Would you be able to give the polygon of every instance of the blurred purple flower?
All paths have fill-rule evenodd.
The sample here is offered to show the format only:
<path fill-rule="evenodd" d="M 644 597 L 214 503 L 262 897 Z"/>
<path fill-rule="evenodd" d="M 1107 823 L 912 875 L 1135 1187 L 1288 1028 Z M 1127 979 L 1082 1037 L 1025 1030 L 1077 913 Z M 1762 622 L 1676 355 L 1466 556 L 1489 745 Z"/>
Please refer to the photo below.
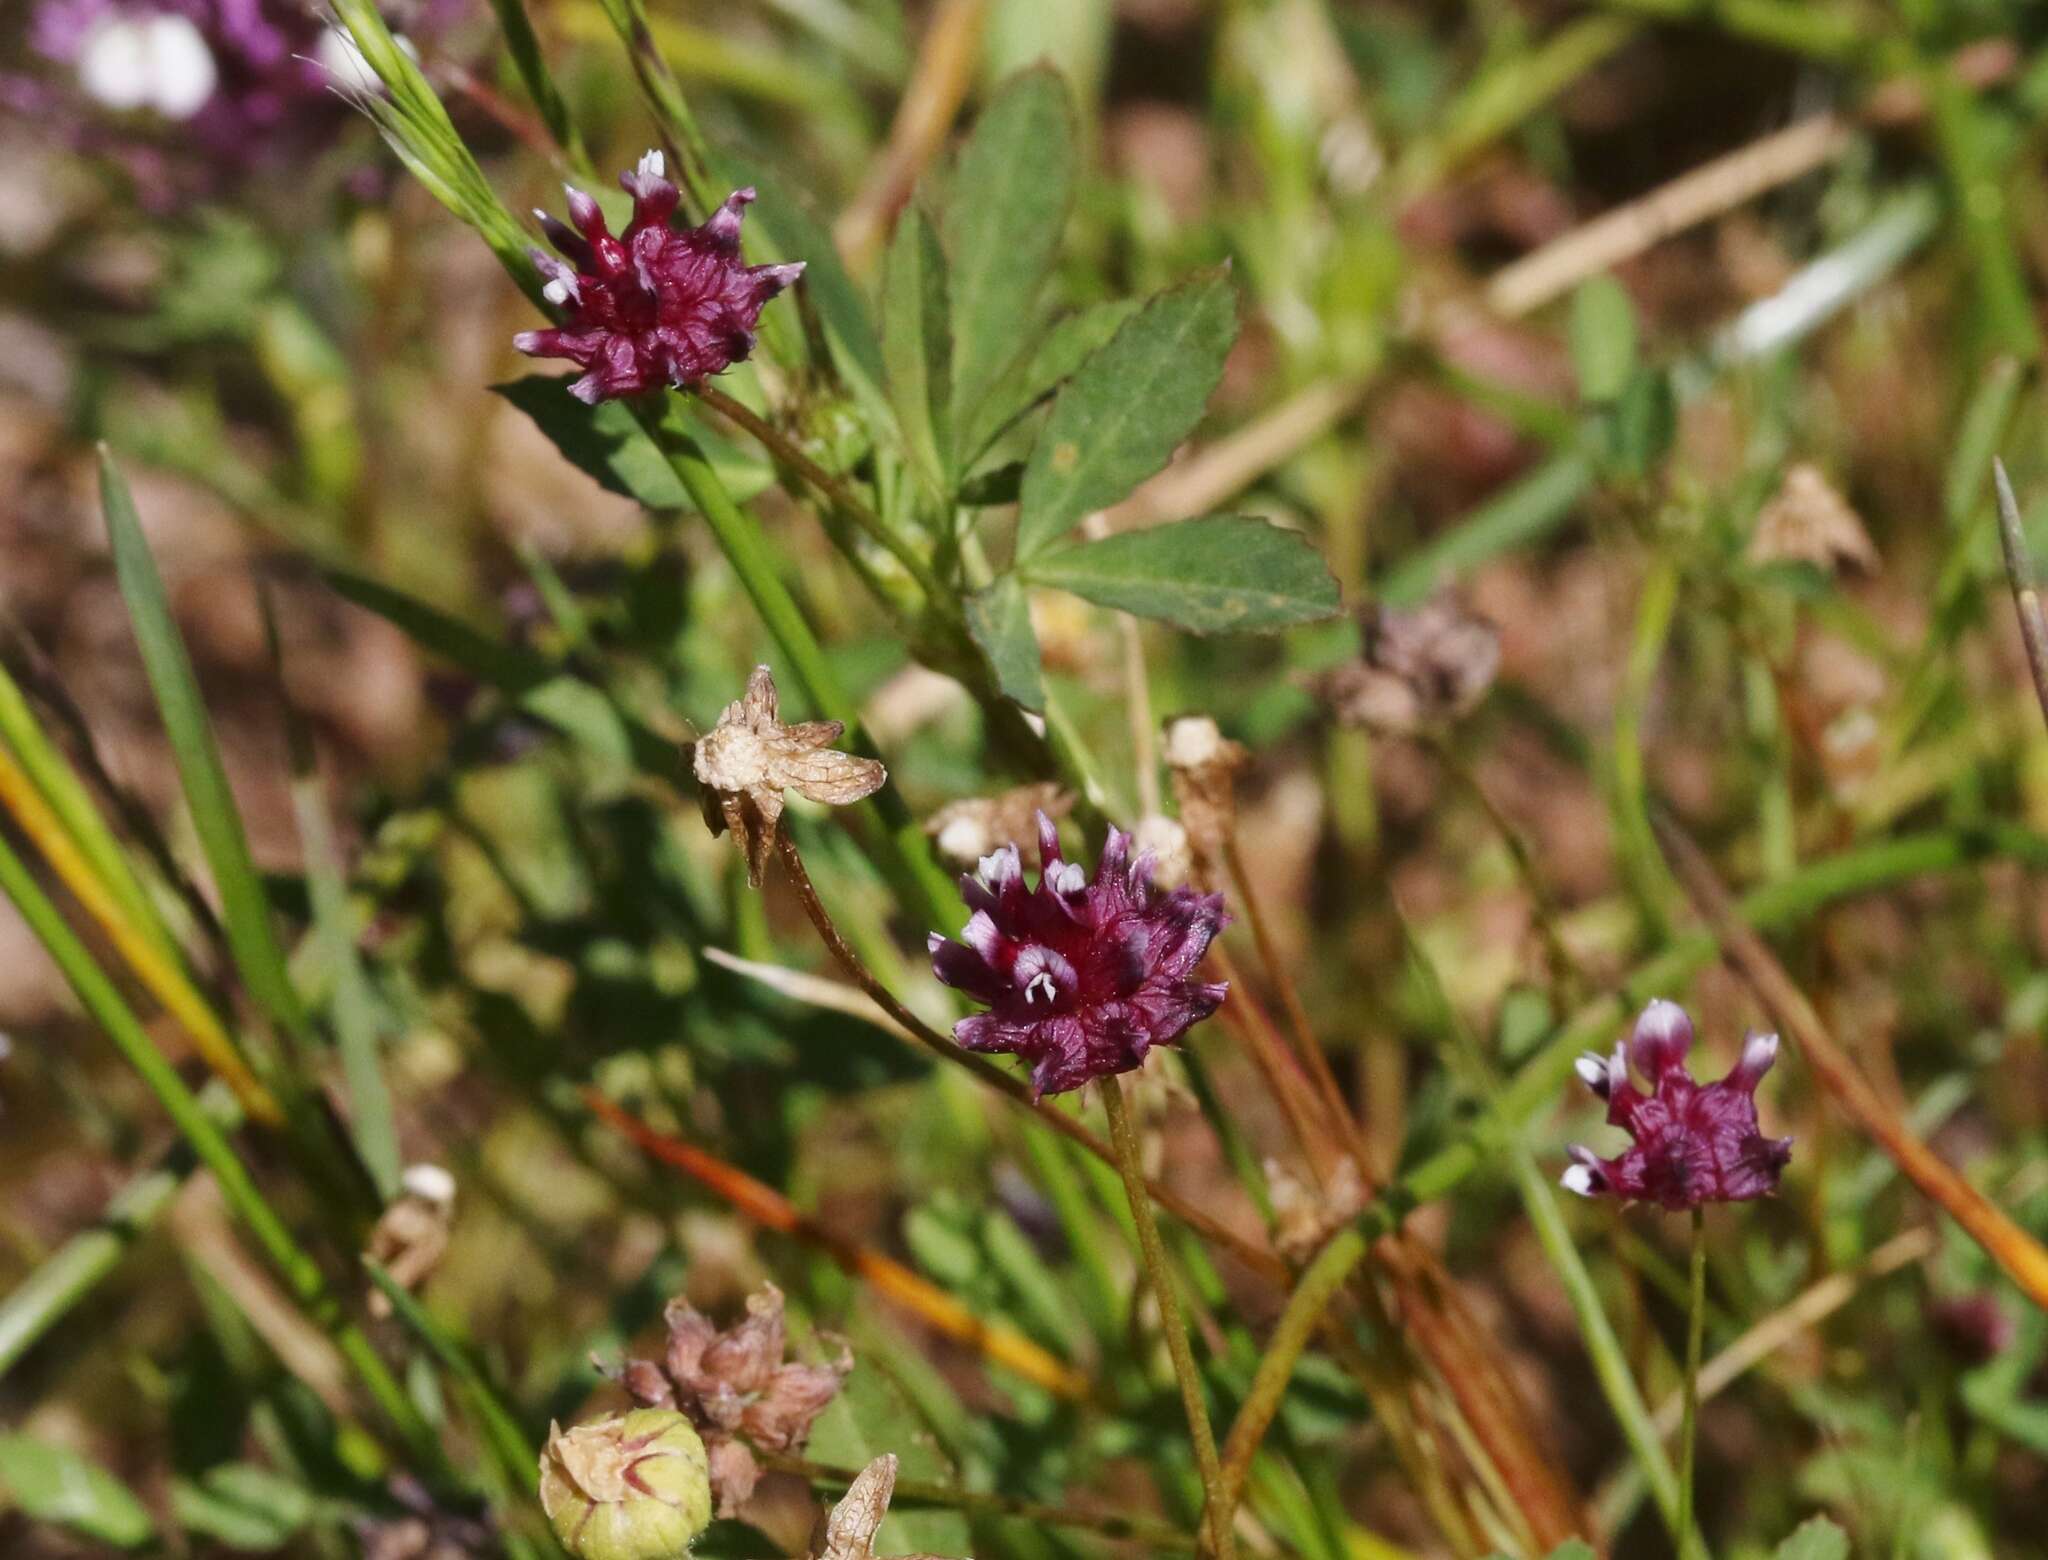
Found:
<path fill-rule="evenodd" d="M 312 6 L 288 0 L 39 0 L 27 31 L 32 51 L 71 74 L 72 91 L 14 76 L 1 85 L 10 107 L 38 101 L 49 130 L 87 151 L 107 154 L 124 163 L 153 204 L 218 185 L 258 167 L 293 165 L 352 119 L 345 94 L 375 89 L 352 44 Z M 438 31 L 454 22 L 458 0 L 433 0 L 433 4 L 386 6 L 394 26 Z"/>
<path fill-rule="evenodd" d="M 665 178 L 663 154 L 652 150 L 619 182 L 634 199 L 633 217 L 621 235 L 612 235 L 595 198 L 572 187 L 567 192 L 573 229 L 539 212 L 545 233 L 567 262 L 535 249 L 533 259 L 546 279 L 545 295 L 565 316 L 564 326 L 523 332 L 513 339 L 518 350 L 531 356 L 569 359 L 587 371 L 568 387 L 586 403 L 646 393 L 670 384 L 685 389 L 749 357 L 762 307 L 803 274 L 803 262 L 747 267 L 740 256 L 742 208 L 755 198 L 752 188 L 735 191 L 702 227 L 677 229 L 670 221 L 679 203 L 679 189 Z"/>
<path fill-rule="evenodd" d="M 1776 1193 L 1793 1141 L 1762 1137 L 1753 1093 L 1776 1058 L 1778 1036 L 1750 1033 L 1736 1067 L 1720 1081 L 1701 1086 L 1684 1064 L 1694 1038 L 1691 1020 L 1677 1004 L 1659 999 L 1646 1006 L 1627 1041 L 1606 1058 L 1588 1052 L 1575 1064 L 1582 1080 L 1607 1102 L 1607 1122 L 1625 1129 L 1636 1141 L 1618 1157 L 1603 1160 L 1580 1144 L 1568 1147 L 1572 1162 L 1561 1183 L 1577 1194 L 1655 1203 L 1671 1211 L 1693 1209 L 1708 1203 L 1745 1201 Z M 1650 1094 L 1640 1092 L 1631 1079 L 1631 1067 L 1650 1084 Z"/>
<path fill-rule="evenodd" d="M 981 861 L 977 874 L 960 880 L 972 914 L 957 944 L 934 932 L 928 941 L 936 975 L 990 1009 L 958 1022 L 954 1036 L 969 1050 L 1021 1055 L 1031 1062 L 1033 1094 L 1061 1093 L 1140 1066 L 1152 1046 L 1172 1043 L 1224 1001 L 1227 985 L 1197 981 L 1193 972 L 1227 919 L 1222 898 L 1183 887 L 1163 894 L 1153 888 L 1150 853 L 1131 858 L 1131 837 L 1112 827 L 1093 882 L 1079 865 L 1063 861 L 1055 823 L 1042 812 L 1038 818 L 1043 869 L 1036 888 L 1026 888 L 1017 845 L 1008 845 Z"/>

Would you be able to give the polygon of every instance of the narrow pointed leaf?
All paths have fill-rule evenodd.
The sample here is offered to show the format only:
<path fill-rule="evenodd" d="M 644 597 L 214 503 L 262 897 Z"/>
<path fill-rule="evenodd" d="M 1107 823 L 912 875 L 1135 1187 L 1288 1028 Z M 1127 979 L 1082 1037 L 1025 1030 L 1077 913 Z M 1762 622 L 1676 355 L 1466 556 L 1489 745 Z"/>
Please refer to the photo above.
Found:
<path fill-rule="evenodd" d="M 1019 332 L 1042 291 L 1065 226 L 1074 184 L 1074 117 L 1064 80 L 1051 68 L 1036 67 L 1010 78 L 989 102 L 964 147 L 953 175 L 943 226 L 951 264 L 953 424 L 962 428 L 1025 344 Z"/>
<path fill-rule="evenodd" d="M 1022 490 L 1015 554 L 1023 561 L 1045 550 L 1090 513 L 1112 505 L 1165 465 L 1176 447 L 1200 421 L 1237 331 L 1235 294 L 1226 276 L 1219 273 L 1199 278 L 1154 297 L 1080 367 L 1058 397 L 1028 462 Z"/>
<path fill-rule="evenodd" d="M 163 583 L 140 526 L 130 493 L 104 446 L 100 458 L 101 493 L 118 582 L 128 609 L 144 666 L 162 717 L 195 829 L 221 899 L 224 924 L 235 964 L 252 997 L 285 1031 L 302 1036 L 307 1032 L 306 1017 L 271 921 L 271 907 L 256 869 L 192 666 L 172 616 Z"/>
<path fill-rule="evenodd" d="M 1124 533 L 1039 555 L 1022 569 L 1026 583 L 1068 591 L 1103 606 L 1162 620 L 1200 634 L 1271 630 L 1332 617 L 1341 605 L 1340 589 L 1320 555 L 1304 536 L 1250 517 L 1217 516 Z"/>

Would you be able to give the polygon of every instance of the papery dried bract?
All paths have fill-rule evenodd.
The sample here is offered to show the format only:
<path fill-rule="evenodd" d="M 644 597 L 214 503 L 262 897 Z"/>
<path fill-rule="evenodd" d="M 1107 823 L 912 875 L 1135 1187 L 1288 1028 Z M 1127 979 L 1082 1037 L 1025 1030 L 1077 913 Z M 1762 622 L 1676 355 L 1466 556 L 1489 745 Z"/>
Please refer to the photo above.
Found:
<path fill-rule="evenodd" d="M 898 1460 L 894 1454 L 886 1454 L 871 1461 L 856 1478 L 826 1519 L 823 1544 L 813 1560 L 873 1560 L 873 1544 L 876 1532 L 887 1515 L 896 1480 Z M 939 1556 L 905 1556 L 902 1560 L 939 1560 Z"/>
<path fill-rule="evenodd" d="M 957 943 L 933 932 L 927 942 L 937 977 L 989 1008 L 956 1024 L 954 1036 L 968 1050 L 1021 1055 L 1031 1063 L 1034 1094 L 1060 1093 L 1140 1066 L 1153 1046 L 1171 1043 L 1222 1003 L 1228 987 L 1194 979 L 1194 971 L 1227 918 L 1221 897 L 1184 888 L 1157 892 L 1148 855 L 1133 856 L 1130 837 L 1112 827 L 1094 877 L 1063 858 L 1055 824 L 1039 816 L 1042 871 L 1036 888 L 1026 886 L 1019 851 L 1013 843 L 984 859 L 977 874 L 961 881 L 972 914 Z"/>
<path fill-rule="evenodd" d="M 1831 575 L 1843 571 L 1871 574 L 1880 568 L 1880 559 L 1859 515 L 1816 467 L 1804 462 L 1788 470 L 1777 493 L 1760 510 L 1745 554 L 1751 563 L 1806 562 Z"/>
<path fill-rule="evenodd" d="M 562 260 L 535 249 L 532 258 L 546 280 L 545 295 L 563 314 L 562 326 L 519 333 L 513 344 L 527 355 L 571 360 L 586 371 L 568 388 L 588 404 L 670 387 L 688 388 L 750 356 L 762 307 L 802 274 L 803 263 L 746 266 L 739 250 L 743 208 L 756 197 L 752 188 L 737 190 L 701 227 L 676 229 L 671 220 L 681 200 L 677 187 L 666 179 L 663 154 L 651 151 L 619 183 L 635 199 L 632 219 L 620 235 L 612 235 L 595 199 L 573 188 L 567 191 L 573 229 L 541 214 L 543 228 Z"/>
<path fill-rule="evenodd" d="M 694 744 L 692 769 L 702 788 L 705 820 L 715 835 L 730 829 L 747 859 L 750 883 L 759 886 L 780 824 L 785 789 L 823 805 L 846 805 L 871 795 L 886 782 L 887 771 L 879 761 L 838 752 L 831 747 L 845 729 L 838 721 L 813 721 L 786 727 L 779 722 L 777 692 L 769 667 L 760 664 L 751 675 L 743 698 L 728 705 L 714 729 Z"/>
<path fill-rule="evenodd" d="M 1582 1145 L 1568 1147 L 1572 1163 L 1561 1177 L 1564 1187 L 1585 1196 L 1613 1196 L 1625 1201 L 1649 1201 L 1676 1212 L 1711 1203 L 1743 1201 L 1774 1194 L 1791 1153 L 1792 1141 L 1762 1136 L 1753 1094 L 1776 1058 L 1778 1036 L 1751 1033 L 1736 1066 L 1721 1081 L 1701 1086 L 1684 1066 L 1694 1036 L 1690 1019 L 1675 1003 L 1659 1000 L 1647 1005 L 1628 1038 L 1607 1058 L 1589 1052 L 1575 1063 L 1579 1076 L 1607 1105 L 1607 1123 L 1623 1128 L 1636 1141 L 1619 1156 L 1604 1160 Z M 1647 1095 L 1632 1082 L 1631 1068 L 1651 1085 Z"/>

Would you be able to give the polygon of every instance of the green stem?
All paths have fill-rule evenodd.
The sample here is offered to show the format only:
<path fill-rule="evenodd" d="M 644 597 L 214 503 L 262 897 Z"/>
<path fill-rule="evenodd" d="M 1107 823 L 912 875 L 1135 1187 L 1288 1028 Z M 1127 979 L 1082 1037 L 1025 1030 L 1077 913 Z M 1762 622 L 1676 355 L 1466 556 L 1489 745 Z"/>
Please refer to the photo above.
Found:
<path fill-rule="evenodd" d="M 659 410 L 642 407 L 638 414 L 705 520 L 813 708 L 824 717 L 841 721 L 855 747 L 871 752 L 861 737 L 858 710 L 777 569 L 775 554 L 756 523 L 740 509 L 695 440 L 662 417 Z M 962 911 L 956 888 L 932 857 L 922 831 L 893 787 L 887 787 L 869 802 L 857 804 L 856 811 L 868 818 L 879 864 L 930 927 L 950 927 L 960 922 Z"/>
<path fill-rule="evenodd" d="M 1302 1274 L 1261 1357 L 1249 1389 L 1228 1434 L 1221 1459 L 1222 1505 L 1219 1522 L 1228 1525 L 1258 1447 L 1279 1409 L 1297 1361 L 1321 1323 L 1324 1312 L 1368 1252 L 1368 1242 L 1355 1228 L 1346 1228 L 1332 1237 Z"/>
<path fill-rule="evenodd" d="M 1140 1161 L 1138 1147 L 1119 1079 L 1114 1076 L 1103 1079 L 1100 1087 L 1113 1147 L 1138 1238 L 1140 1257 L 1160 1308 L 1162 1329 L 1178 1382 L 1204 1491 L 1208 1550 L 1218 1560 L 1231 1560 L 1235 1553 L 1227 1498 L 1203 1391 L 1174 1281 L 1169 1269 Z"/>
<path fill-rule="evenodd" d="M 1691 1246 L 1687 1344 L 1679 1458 L 1678 1521 L 1681 1551 L 1704 1557 L 1706 1552 L 1703 1540 L 1694 1532 L 1696 1439 L 1698 1410 L 1698 1382 L 1703 1346 L 1705 1311 L 1705 1274 L 1704 1209 L 1696 1206 L 1691 1213 Z"/>
<path fill-rule="evenodd" d="M 546 127 L 576 175 L 587 179 L 593 177 L 592 167 L 580 132 L 547 63 L 545 55 L 522 0 L 492 0 L 492 6 L 513 62 Z"/>
<path fill-rule="evenodd" d="M 437 1437 L 360 1328 L 348 1320 L 319 1267 L 265 1197 L 228 1140 L 220 1124 L 154 1044 L 112 982 L 12 848 L 0 840 L 0 886 L 66 978 L 86 1010 L 151 1090 L 219 1187 L 225 1202 L 247 1229 L 290 1292 L 313 1321 L 329 1334 L 379 1407 L 429 1468 L 446 1471 L 448 1464 Z"/>

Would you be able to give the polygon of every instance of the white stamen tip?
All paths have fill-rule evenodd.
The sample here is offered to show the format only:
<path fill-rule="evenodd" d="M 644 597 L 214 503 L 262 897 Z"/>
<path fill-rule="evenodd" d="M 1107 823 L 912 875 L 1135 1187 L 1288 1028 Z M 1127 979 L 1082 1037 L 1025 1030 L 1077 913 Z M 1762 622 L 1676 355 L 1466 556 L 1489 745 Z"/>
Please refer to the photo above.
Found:
<path fill-rule="evenodd" d="M 1584 1165 L 1574 1164 L 1566 1168 L 1560 1178 L 1560 1183 L 1563 1188 L 1583 1197 L 1591 1197 L 1596 1193 L 1593 1173 Z"/>
<path fill-rule="evenodd" d="M 1081 892 L 1086 886 L 1086 873 L 1078 863 L 1060 862 L 1047 869 L 1046 882 L 1059 894 L 1071 894 Z"/>
<path fill-rule="evenodd" d="M 637 171 L 641 174 L 661 178 L 665 178 L 665 155 L 660 149 L 650 149 L 638 160 Z"/>
<path fill-rule="evenodd" d="M 542 290 L 543 295 L 550 303 L 559 306 L 565 306 L 574 295 L 571 284 L 559 277 L 546 283 Z"/>
<path fill-rule="evenodd" d="M 1042 971 L 1031 979 L 1024 990 L 1024 999 L 1027 1004 L 1034 1003 L 1042 985 L 1045 1000 L 1049 1005 L 1057 999 L 1057 987 L 1049 974 Z"/>
<path fill-rule="evenodd" d="M 1609 1064 L 1607 1059 L 1596 1054 L 1586 1053 L 1577 1058 L 1574 1064 L 1575 1071 L 1582 1081 L 1592 1090 L 1604 1094 L 1609 1086 Z"/>

